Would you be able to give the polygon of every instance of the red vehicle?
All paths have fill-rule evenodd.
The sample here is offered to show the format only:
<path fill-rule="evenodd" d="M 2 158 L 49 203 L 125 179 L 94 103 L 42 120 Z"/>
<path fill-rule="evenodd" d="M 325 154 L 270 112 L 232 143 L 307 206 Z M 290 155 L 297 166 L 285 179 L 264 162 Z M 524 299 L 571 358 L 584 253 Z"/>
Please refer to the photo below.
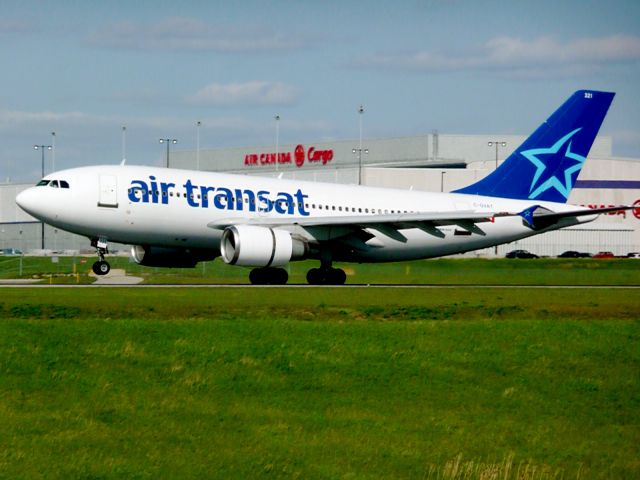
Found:
<path fill-rule="evenodd" d="M 602 251 L 592 256 L 594 257 L 591 258 L 595 258 L 606 259 L 613 258 L 615 257 L 613 253 L 609 251 Z"/>

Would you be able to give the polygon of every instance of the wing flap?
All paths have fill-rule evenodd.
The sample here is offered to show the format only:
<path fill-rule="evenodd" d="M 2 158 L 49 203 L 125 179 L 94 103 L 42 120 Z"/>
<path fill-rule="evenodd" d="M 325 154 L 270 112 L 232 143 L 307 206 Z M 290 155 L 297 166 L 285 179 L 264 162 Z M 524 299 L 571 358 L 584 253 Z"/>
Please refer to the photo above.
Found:
<path fill-rule="evenodd" d="M 467 211 L 432 212 L 397 214 L 380 214 L 360 215 L 297 217 L 274 218 L 270 217 L 238 218 L 229 218 L 210 222 L 207 226 L 213 229 L 223 229 L 230 225 L 245 224 L 272 226 L 282 226 L 295 225 L 305 227 L 338 226 L 349 226 L 362 228 L 373 227 L 384 225 L 395 229 L 422 228 L 427 224 L 427 228 L 450 225 L 457 225 L 464 229 L 468 225 L 487 222 L 492 222 L 495 217 L 516 216 L 520 213 L 492 212 L 480 212 L 468 210 Z"/>

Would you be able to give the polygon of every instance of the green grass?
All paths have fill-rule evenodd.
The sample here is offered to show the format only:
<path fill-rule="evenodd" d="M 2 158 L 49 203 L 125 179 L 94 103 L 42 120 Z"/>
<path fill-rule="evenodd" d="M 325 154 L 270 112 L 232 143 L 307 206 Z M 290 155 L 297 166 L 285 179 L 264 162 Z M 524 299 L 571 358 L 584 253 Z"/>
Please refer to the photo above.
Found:
<path fill-rule="evenodd" d="M 300 289 L 296 288 L 148 289 L 11 289 L 0 289 L 0 478 L 499 478 L 559 478 L 637 478 L 640 474 L 640 306 L 635 289 L 427 289 L 361 288 Z"/>
<path fill-rule="evenodd" d="M 436 285 L 459 284 L 472 285 L 476 284 L 491 285 L 509 284 L 532 285 L 640 285 L 640 261 L 632 259 L 547 259 L 525 260 L 493 259 L 445 259 L 383 264 L 336 264 L 348 273 L 347 284 L 432 284 Z M 128 275 L 141 276 L 147 284 L 180 284 L 184 283 L 221 284 L 247 284 L 250 269 L 226 265 L 220 259 L 210 262 L 203 262 L 193 269 L 175 269 L 143 267 L 131 262 L 125 257 L 109 257 L 112 268 L 125 269 Z M 47 283 L 91 283 L 96 279 L 88 276 L 94 257 L 57 257 L 58 263 L 53 263 L 50 257 L 0 257 L 0 278 L 38 278 Z M 306 271 L 317 266 L 317 261 L 293 262 L 287 267 L 291 284 L 306 284 Z"/>

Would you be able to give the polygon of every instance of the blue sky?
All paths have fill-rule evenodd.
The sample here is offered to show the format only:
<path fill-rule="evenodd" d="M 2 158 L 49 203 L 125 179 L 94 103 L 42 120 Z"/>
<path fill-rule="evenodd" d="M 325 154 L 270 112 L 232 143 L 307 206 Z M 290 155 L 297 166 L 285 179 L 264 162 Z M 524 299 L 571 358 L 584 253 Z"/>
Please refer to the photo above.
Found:
<path fill-rule="evenodd" d="M 56 169 L 82 165 L 119 162 L 121 155 L 121 126 L 127 125 L 127 162 L 138 164 L 160 164 L 163 152 L 158 138 L 178 138 L 178 149 L 195 149 L 197 121 L 201 121 L 201 148 L 275 144 L 275 114 L 280 114 L 280 144 L 358 137 L 358 105 L 364 104 L 363 138 L 413 135 L 437 130 L 443 133 L 528 134 L 576 89 L 587 88 L 618 92 L 601 132 L 613 136 L 615 155 L 640 157 L 640 4 L 637 0 L 494 1 L 436 0 L 412 1 L 235 1 L 3 1 L 0 22 L 1 85 L 0 96 L 0 181 L 31 182 L 39 178 L 40 156 L 33 144 L 51 144 L 51 131 L 56 131 Z M 47 151 L 47 171 L 52 167 Z"/>

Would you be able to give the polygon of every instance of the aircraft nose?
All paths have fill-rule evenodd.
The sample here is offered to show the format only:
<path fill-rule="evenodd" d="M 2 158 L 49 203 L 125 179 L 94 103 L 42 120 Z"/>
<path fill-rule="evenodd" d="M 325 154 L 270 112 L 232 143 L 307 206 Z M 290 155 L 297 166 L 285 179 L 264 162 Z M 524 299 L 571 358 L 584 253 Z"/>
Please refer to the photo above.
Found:
<path fill-rule="evenodd" d="M 37 194 L 33 187 L 25 190 L 21 192 L 16 196 L 15 200 L 18 206 L 26 212 L 35 217 L 37 217 L 37 209 L 38 203 Z"/>

